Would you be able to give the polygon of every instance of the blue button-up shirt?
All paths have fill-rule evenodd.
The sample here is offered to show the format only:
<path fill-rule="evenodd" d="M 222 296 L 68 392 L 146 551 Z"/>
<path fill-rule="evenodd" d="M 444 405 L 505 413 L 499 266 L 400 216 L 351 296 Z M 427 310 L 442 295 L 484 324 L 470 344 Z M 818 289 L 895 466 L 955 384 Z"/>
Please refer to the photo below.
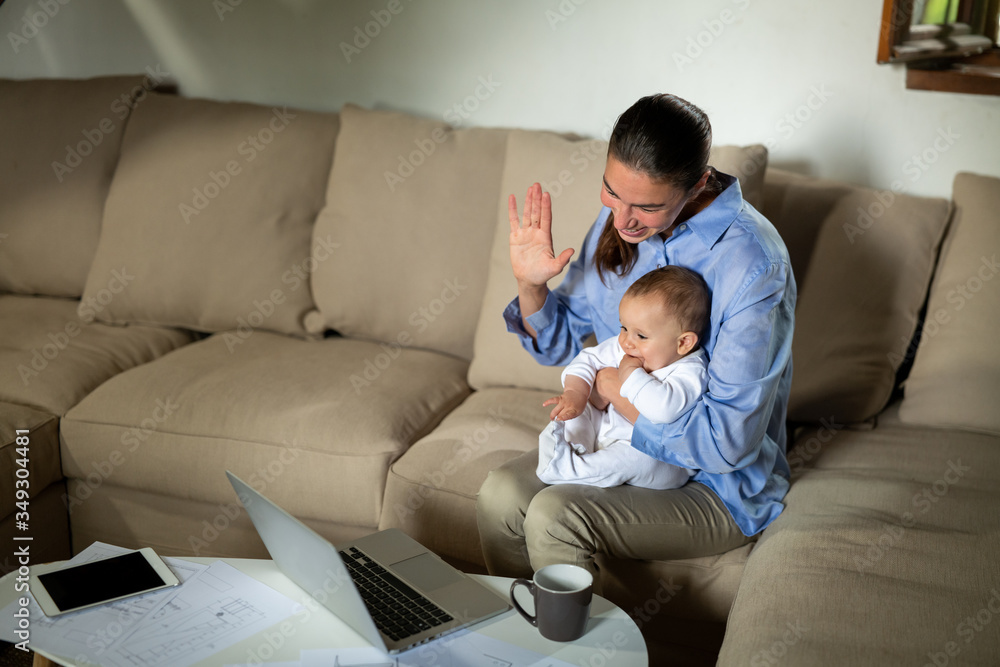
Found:
<path fill-rule="evenodd" d="M 611 211 L 604 206 L 560 286 L 550 292 L 542 309 L 526 318 L 537 333 L 537 344 L 524 329 L 517 298 L 503 312 L 509 330 L 518 334 L 525 348 L 543 365 L 565 365 L 581 350 L 590 334 L 602 341 L 619 333 L 618 305 L 627 288 L 643 274 L 670 263 L 696 270 L 709 285 L 711 296 L 711 329 L 701 342 L 710 359 L 708 390 L 691 411 L 670 424 L 653 424 L 640 415 L 633 430 L 632 445 L 657 459 L 698 471 L 692 479 L 714 489 L 745 536 L 760 532 L 781 513 L 788 484 L 785 419 L 792 374 L 791 354 L 796 288 L 786 247 L 772 224 L 743 199 L 739 183 L 732 176 L 718 175 L 728 187 L 707 207 L 674 229 L 666 242 L 658 235 L 637 244 L 638 261 L 624 278 L 609 272 L 602 283 L 593 260 L 597 242 Z"/>

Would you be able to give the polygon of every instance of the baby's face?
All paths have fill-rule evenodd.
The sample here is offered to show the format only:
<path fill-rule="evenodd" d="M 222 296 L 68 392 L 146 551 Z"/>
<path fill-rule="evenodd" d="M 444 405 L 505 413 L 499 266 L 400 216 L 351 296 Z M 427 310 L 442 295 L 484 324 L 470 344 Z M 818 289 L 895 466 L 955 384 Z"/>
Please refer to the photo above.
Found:
<path fill-rule="evenodd" d="M 645 371 L 650 372 L 664 368 L 683 356 L 679 351 L 682 330 L 676 320 L 667 310 L 658 298 L 651 295 L 637 297 L 626 297 L 621 300 L 619 309 L 621 328 L 619 336 L 619 343 L 627 354 L 640 360 Z"/>

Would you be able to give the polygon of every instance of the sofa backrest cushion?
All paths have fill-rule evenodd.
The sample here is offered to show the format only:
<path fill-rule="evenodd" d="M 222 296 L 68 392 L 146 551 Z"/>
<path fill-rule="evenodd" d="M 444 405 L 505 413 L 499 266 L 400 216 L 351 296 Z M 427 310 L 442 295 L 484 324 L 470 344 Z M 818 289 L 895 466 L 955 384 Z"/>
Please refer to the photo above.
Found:
<path fill-rule="evenodd" d="M 206 332 L 235 330 L 241 339 L 259 329 L 306 336 L 303 319 L 314 307 L 307 280 L 312 257 L 323 249 L 311 247 L 313 223 L 322 206 L 338 125 L 337 115 L 153 94 L 136 109 L 128 127 L 106 205 L 100 241 L 80 307 L 81 318 L 111 323 L 140 323 L 179 327 Z"/>
<path fill-rule="evenodd" d="M 799 289 L 793 344 L 793 378 L 787 418 L 796 422 L 858 423 L 871 419 L 886 406 L 895 387 L 897 374 L 916 327 L 950 211 L 950 203 L 946 199 L 917 197 L 891 190 L 879 191 L 838 182 L 803 177 L 782 179 L 782 195 L 768 194 L 769 217 L 787 241 Z"/>
<path fill-rule="evenodd" d="M 522 348 L 516 336 L 507 331 L 502 315 L 504 308 L 518 294 L 509 259 L 509 226 L 507 195 L 515 194 L 520 212 L 528 186 L 537 181 L 552 197 L 553 219 L 552 230 L 555 253 L 567 248 L 578 249 L 601 209 L 600 196 L 607 153 L 607 141 L 588 139 L 577 139 L 549 132 L 513 130 L 508 138 L 500 198 L 497 208 L 487 287 L 483 299 L 475 341 L 475 352 L 469 374 L 470 385 L 478 390 L 490 387 L 511 386 L 559 391 L 561 368 L 541 366 Z M 721 171 L 738 176 L 745 194 L 754 205 L 761 201 L 768 152 L 762 145 L 744 147 L 720 146 L 712 149 L 711 164 Z M 550 281 L 550 287 L 558 286 L 564 273 Z"/>
<path fill-rule="evenodd" d="M 133 105 L 154 83 L 138 75 L 77 80 L 53 79 L 25 80 L 0 80 L 0 224 L 0 291 L 62 297 L 79 297 L 83 292 L 86 276 L 98 244 L 103 208 L 118 157 L 124 126 Z"/>
<path fill-rule="evenodd" d="M 1000 358 L 997 341 L 1000 322 L 1000 178 L 959 172 L 954 181 L 953 194 L 955 214 L 945 240 L 931 290 L 921 336 L 911 371 L 904 385 L 904 396 L 899 413 L 900 419 L 906 423 L 980 431 L 1000 435 Z"/>
<path fill-rule="evenodd" d="M 311 330 L 333 329 L 346 336 L 371 339 L 393 346 L 421 347 L 471 359 L 472 341 L 486 279 L 485 267 L 491 246 L 507 130 L 487 128 L 454 129 L 446 123 L 396 112 L 367 110 L 350 104 L 341 109 L 341 128 L 327 190 L 326 205 L 317 220 L 314 235 L 335 245 L 333 260 L 319 263 L 311 275 L 312 289 L 321 317 L 310 319 Z"/>

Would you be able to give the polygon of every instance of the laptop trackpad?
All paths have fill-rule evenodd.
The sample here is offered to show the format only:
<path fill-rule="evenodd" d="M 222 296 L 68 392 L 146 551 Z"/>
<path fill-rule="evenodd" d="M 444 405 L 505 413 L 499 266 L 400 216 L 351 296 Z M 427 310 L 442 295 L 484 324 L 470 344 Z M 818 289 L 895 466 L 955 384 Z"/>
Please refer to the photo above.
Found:
<path fill-rule="evenodd" d="M 425 553 L 394 564 L 390 567 L 393 571 L 411 582 L 418 587 L 426 591 L 431 591 L 446 586 L 463 579 L 462 575 L 449 565 L 443 562 L 431 553 Z"/>

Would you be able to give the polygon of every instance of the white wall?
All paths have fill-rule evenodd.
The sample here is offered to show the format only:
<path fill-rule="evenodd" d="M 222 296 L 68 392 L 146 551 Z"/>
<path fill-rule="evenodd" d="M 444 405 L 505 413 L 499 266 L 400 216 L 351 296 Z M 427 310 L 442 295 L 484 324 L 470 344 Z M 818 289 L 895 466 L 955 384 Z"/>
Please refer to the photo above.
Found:
<path fill-rule="evenodd" d="M 0 78 L 78 77 L 152 70 L 171 73 L 186 95 L 333 110 L 348 102 L 438 117 L 458 118 L 463 124 L 532 127 L 605 137 L 616 116 L 641 95 L 662 91 L 677 93 L 704 108 L 712 119 L 717 143 L 766 142 L 771 148 L 771 164 L 886 189 L 895 184 L 914 194 L 949 196 L 954 174 L 961 169 L 1000 176 L 1000 98 L 905 90 L 903 68 L 874 64 L 882 3 L 871 0 L 847 0 L 807 4 L 790 0 L 701 0 L 694 2 L 651 0 L 371 0 L 7 0 L 0 8 Z M 456 116 L 455 104 L 469 116 Z"/>

